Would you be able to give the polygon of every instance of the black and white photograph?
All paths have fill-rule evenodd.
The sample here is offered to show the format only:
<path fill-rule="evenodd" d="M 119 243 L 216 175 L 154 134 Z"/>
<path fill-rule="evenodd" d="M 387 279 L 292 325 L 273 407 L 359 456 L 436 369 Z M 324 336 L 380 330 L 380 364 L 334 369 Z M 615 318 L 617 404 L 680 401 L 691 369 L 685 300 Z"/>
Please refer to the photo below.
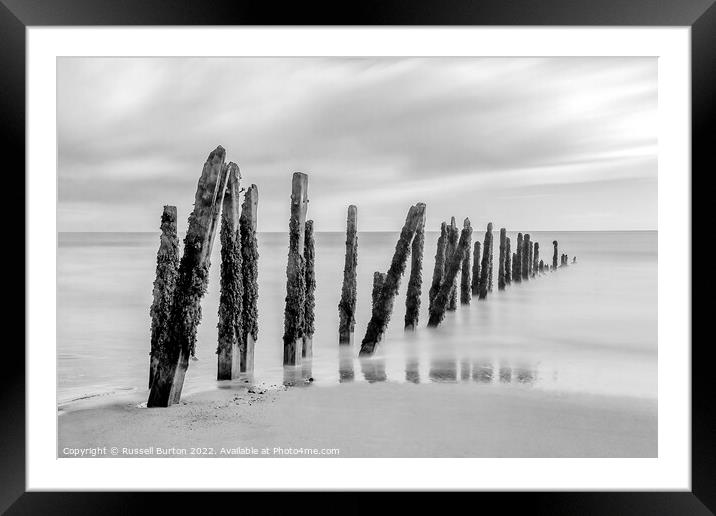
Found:
<path fill-rule="evenodd" d="M 641 57 L 66 57 L 56 60 L 57 98 L 57 458 L 157 457 L 236 458 L 656 458 L 658 454 L 658 58 Z"/>

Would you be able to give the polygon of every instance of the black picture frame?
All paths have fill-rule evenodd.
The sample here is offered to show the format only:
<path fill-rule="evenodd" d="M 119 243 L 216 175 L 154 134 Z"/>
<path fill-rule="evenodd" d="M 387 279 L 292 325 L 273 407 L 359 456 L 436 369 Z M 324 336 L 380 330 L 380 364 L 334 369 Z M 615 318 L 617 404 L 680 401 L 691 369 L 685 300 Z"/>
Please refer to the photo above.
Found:
<path fill-rule="evenodd" d="M 20 170 L 25 170 L 26 43 L 25 30 L 27 26 L 148 25 L 456 25 L 691 26 L 692 115 L 692 179 L 716 171 L 716 133 L 714 126 L 716 96 L 716 7 L 713 0 L 487 0 L 398 1 L 370 0 L 348 4 L 334 2 L 329 6 L 301 3 L 278 6 L 272 3 L 235 0 L 200 1 L 139 0 L 0 0 L 0 121 L 5 136 L 0 140 L 5 172 L 5 198 L 16 203 L 11 212 L 20 213 L 27 194 Z M 0 448 L 0 510 L 13 514 L 61 514 L 134 513 L 149 509 L 149 497 L 162 504 L 162 512 L 171 513 L 211 507 L 207 504 L 228 503 L 244 511 L 256 502 L 266 504 L 272 514 L 280 501 L 300 509 L 319 511 L 321 507 L 346 512 L 376 507 L 363 501 L 333 502 L 323 494 L 299 493 L 286 494 L 266 493 L 248 494 L 206 493 L 201 497 L 172 493 L 136 495 L 129 493 L 25 493 L 25 352 L 19 348 L 18 340 L 6 335 L 2 379 L 0 384 L 2 433 Z M 462 500 L 477 510 L 495 503 L 510 512 L 515 510 L 549 514 L 713 514 L 716 510 L 716 447 L 710 339 L 693 339 L 691 344 L 692 364 L 692 491 L 688 492 L 490 493 L 468 494 L 483 500 Z M 423 493 L 415 493 L 400 502 L 403 510 L 429 507 Z M 7 332 L 25 309 L 24 299 L 5 310 Z M 11 259 L 13 270 L 27 258 L 16 237 L 10 237 L 15 243 Z M 241 497 L 239 506 L 228 497 Z M 694 214 L 694 224 L 703 219 Z M 10 274 L 19 283 L 19 274 Z M 13 177 L 17 184 L 8 186 Z"/>

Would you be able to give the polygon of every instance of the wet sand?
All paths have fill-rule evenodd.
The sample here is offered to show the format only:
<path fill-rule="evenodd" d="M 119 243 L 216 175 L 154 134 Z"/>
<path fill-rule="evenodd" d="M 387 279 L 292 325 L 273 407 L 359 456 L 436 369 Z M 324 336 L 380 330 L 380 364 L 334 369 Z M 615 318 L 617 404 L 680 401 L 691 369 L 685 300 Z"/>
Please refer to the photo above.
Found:
<path fill-rule="evenodd" d="M 331 386 L 287 387 L 276 385 L 249 388 L 237 385 L 185 396 L 181 404 L 165 409 L 148 409 L 141 406 L 147 393 L 137 392 L 95 402 L 76 403 L 58 416 L 58 457 L 67 457 L 66 448 L 134 448 L 139 455 L 119 452 L 119 456 L 159 456 L 158 449 L 176 448 L 160 456 L 191 456 L 190 448 L 209 448 L 214 457 L 259 456 L 307 457 L 307 454 L 280 454 L 273 449 L 338 449 L 339 453 L 331 452 L 331 457 L 655 457 L 657 453 L 657 403 L 654 399 L 553 392 L 499 385 L 443 384 L 350 383 Z M 271 451 L 265 455 L 259 453 L 264 447 Z"/>

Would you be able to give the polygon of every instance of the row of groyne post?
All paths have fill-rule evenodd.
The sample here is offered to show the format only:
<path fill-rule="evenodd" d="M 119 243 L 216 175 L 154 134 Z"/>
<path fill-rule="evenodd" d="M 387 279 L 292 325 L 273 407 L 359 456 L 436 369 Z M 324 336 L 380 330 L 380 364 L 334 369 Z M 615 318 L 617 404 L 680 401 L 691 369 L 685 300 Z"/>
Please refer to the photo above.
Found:
<path fill-rule="evenodd" d="M 148 407 L 166 407 L 179 402 L 190 358 L 194 356 L 198 326 L 201 320 L 201 301 L 207 290 L 212 247 L 218 227 L 221 250 L 220 281 L 217 333 L 217 380 L 231 380 L 253 371 L 255 346 L 258 338 L 258 248 L 257 235 L 258 189 L 254 183 L 243 190 L 239 166 L 226 160 L 226 151 L 220 146 L 210 153 L 202 168 L 181 254 L 177 230 L 177 211 L 175 206 L 163 206 L 160 225 L 160 239 L 150 312 L 151 322 Z M 553 256 L 551 269 L 539 257 L 539 243 L 532 242 L 529 234 L 518 233 L 514 253 L 505 227 L 500 229 L 498 263 L 494 266 L 493 224 L 488 222 L 483 240 L 473 239 L 473 230 L 469 217 L 458 227 L 454 216 L 449 224 L 442 221 L 428 297 L 428 327 L 437 327 L 444 321 L 446 313 L 470 304 L 474 298 L 484 301 L 493 290 L 493 270 L 497 269 L 497 289 L 503 291 L 513 282 L 520 282 L 569 264 L 568 255 L 559 253 L 558 241 L 553 241 Z M 295 366 L 312 357 L 315 326 L 315 246 L 313 221 L 308 218 L 308 175 L 297 171 L 292 178 L 291 190 L 283 342 L 283 366 Z M 402 278 L 409 266 L 404 323 L 405 332 L 418 330 L 423 284 L 426 208 L 425 203 L 417 203 L 409 208 L 387 271 L 375 271 L 373 276 L 371 316 L 360 344 L 359 356 L 371 356 L 383 339 L 390 321 Z M 347 209 L 344 271 L 339 305 L 338 341 L 341 346 L 353 344 L 356 327 L 358 244 L 358 208 L 351 204 Z"/>

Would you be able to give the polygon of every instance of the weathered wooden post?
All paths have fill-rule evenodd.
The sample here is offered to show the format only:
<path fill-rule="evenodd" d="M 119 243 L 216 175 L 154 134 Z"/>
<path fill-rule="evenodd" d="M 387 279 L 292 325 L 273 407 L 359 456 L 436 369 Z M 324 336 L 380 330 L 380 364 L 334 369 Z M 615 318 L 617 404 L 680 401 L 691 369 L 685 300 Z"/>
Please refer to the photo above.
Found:
<path fill-rule="evenodd" d="M 374 273 L 372 293 L 372 311 L 377 310 L 378 302 L 380 297 L 380 293 L 385 282 L 386 278 L 386 273 L 382 273 L 376 270 Z"/>
<path fill-rule="evenodd" d="M 505 253 L 505 272 L 504 276 L 506 284 L 510 284 L 512 280 L 512 263 L 511 242 L 510 238 L 506 236 Z"/>
<path fill-rule="evenodd" d="M 531 277 L 535 275 L 534 274 L 532 270 L 532 262 L 534 255 L 534 251 L 535 243 L 530 240 L 530 249 L 529 260 L 527 260 L 527 275 Z"/>
<path fill-rule="evenodd" d="M 210 255 L 228 176 L 228 167 L 225 163 L 225 150 L 220 146 L 210 153 L 205 163 L 198 184 L 193 211 L 189 218 L 189 225 L 184 241 L 184 251 L 179 267 L 177 280 L 168 327 L 168 336 L 163 347 L 158 354 L 159 362 L 152 384 L 147 404 L 148 407 L 166 407 L 179 401 L 190 356 L 194 354 L 197 327 L 201 319 L 201 300 L 207 288 L 210 263 Z"/>
<path fill-rule="evenodd" d="M 228 176 L 226 191 L 223 200 L 220 232 L 221 254 L 220 294 L 218 315 L 217 380 L 232 380 L 233 372 L 237 370 L 240 357 L 239 344 L 242 334 L 242 303 L 243 299 L 242 260 L 239 227 L 240 205 L 240 177 L 239 168 L 233 163 L 229 163 Z"/>
<path fill-rule="evenodd" d="M 517 240 L 517 244 L 513 258 L 513 269 L 512 280 L 515 282 L 521 282 L 522 274 L 522 256 L 524 244 L 523 234 L 518 232 Z"/>
<path fill-rule="evenodd" d="M 440 289 L 434 301 L 433 306 L 430 311 L 428 325 L 430 327 L 437 327 L 443 320 L 448 304 L 454 279 L 460 269 L 465 254 L 471 243 L 472 229 L 470 225 L 470 220 L 466 217 L 464 224 L 455 252 L 448 262 L 444 279 Z M 485 247 L 489 247 L 487 241 Z"/>
<path fill-rule="evenodd" d="M 535 276 L 539 271 L 539 258 L 539 243 L 535 241 L 534 246 L 533 262 L 532 275 Z"/>
<path fill-rule="evenodd" d="M 490 272 L 492 262 L 491 258 L 493 249 L 492 248 L 492 222 L 488 223 L 484 239 L 481 269 L 481 274 L 478 299 L 485 299 L 489 290 Z"/>
<path fill-rule="evenodd" d="M 555 270 L 557 269 L 558 251 L 558 241 L 554 239 L 553 244 L 553 252 L 552 269 Z"/>
<path fill-rule="evenodd" d="M 456 249 L 458 243 L 459 233 L 456 223 L 455 217 L 453 216 L 449 227 L 447 251 L 446 252 L 446 262 L 449 262 Z M 449 299 L 448 310 L 453 311 L 457 309 L 458 285 L 457 277 L 454 278 L 453 285 L 453 289 Z"/>
<path fill-rule="evenodd" d="M 243 294 L 242 305 L 242 333 L 239 345 L 240 358 L 238 371 L 234 371 L 233 377 L 237 377 L 239 372 L 252 372 L 254 367 L 254 354 L 255 344 L 258 337 L 258 261 L 259 257 L 256 233 L 257 225 L 258 189 L 253 183 L 245 192 L 239 221 L 241 242 L 242 264 L 242 290 Z"/>
<path fill-rule="evenodd" d="M 422 216 L 418 224 L 411 246 L 411 266 L 409 280 L 407 287 L 406 302 L 406 311 L 404 321 L 406 330 L 414 330 L 417 326 L 419 318 L 420 302 L 422 283 L 422 266 L 424 246 L 424 236 L 425 214 L 424 210 Z"/>
<path fill-rule="evenodd" d="M 155 280 L 153 284 L 153 302 L 150 309 L 151 323 L 151 337 L 149 387 L 151 388 L 159 363 L 160 356 L 169 335 L 168 326 L 173 302 L 174 292 L 178 275 L 179 257 L 179 242 L 177 236 L 177 212 L 176 207 L 166 205 L 163 209 L 161 220 L 161 229 L 160 244 L 157 255 Z"/>
<path fill-rule="evenodd" d="M 439 290 L 443 278 L 446 258 L 447 240 L 448 231 L 446 222 L 442 222 L 441 227 L 441 232 L 437 242 L 437 249 L 435 257 L 435 263 L 431 287 L 429 291 L 429 307 L 432 307 L 433 301 Z"/>
<path fill-rule="evenodd" d="M 576 256 L 574 256 L 572 260 L 572 264 L 575 264 L 576 262 Z"/>
<path fill-rule="evenodd" d="M 539 271 L 540 273 L 544 273 L 544 265 L 545 265 L 543 260 L 540 260 L 539 263 Z"/>
<path fill-rule="evenodd" d="M 357 247 L 358 243 L 357 234 L 357 207 L 351 204 L 348 208 L 346 232 L 346 246 L 344 268 L 343 282 L 341 294 L 341 299 L 338 306 L 339 312 L 339 344 L 348 344 L 352 343 L 355 324 L 355 316 L 357 289 L 356 271 L 357 265 Z"/>
<path fill-rule="evenodd" d="M 479 289 L 481 270 L 480 271 L 481 261 L 481 244 L 479 240 L 474 243 L 473 256 L 472 281 L 471 287 L 472 295 L 475 296 L 479 295 Z"/>
<path fill-rule="evenodd" d="M 567 266 L 569 265 L 569 259 L 568 254 L 564 254 L 564 265 Z"/>
<path fill-rule="evenodd" d="M 390 268 L 387 273 L 370 320 L 361 346 L 360 355 L 371 355 L 384 333 L 392 313 L 394 300 L 397 294 L 401 278 L 405 270 L 407 259 L 410 252 L 410 245 L 420 223 L 423 219 L 426 204 L 419 203 L 410 208 L 393 256 Z"/>
<path fill-rule="evenodd" d="M 530 237 L 529 233 L 524 235 L 522 250 L 521 266 L 522 266 L 521 274 L 523 280 L 529 280 L 530 256 L 530 250 L 531 248 Z"/>
<path fill-rule="evenodd" d="M 506 239 L 507 241 L 506 232 L 506 228 L 501 228 L 500 231 L 499 259 L 498 266 L 498 290 L 504 290 L 506 285 L 505 272 L 506 250 Z"/>
<path fill-rule="evenodd" d="M 302 342 L 305 326 L 305 302 L 306 298 L 304 246 L 305 242 L 305 225 L 307 205 L 308 176 L 303 173 L 295 172 L 292 179 L 291 212 L 289 224 L 289 250 L 287 268 L 287 292 L 286 297 L 283 344 L 284 348 L 283 365 L 300 365 L 302 353 Z"/>
<path fill-rule="evenodd" d="M 469 305 L 471 298 L 471 250 L 469 244 L 465 251 L 462 263 L 461 271 L 460 294 L 460 301 L 461 305 Z"/>
<path fill-rule="evenodd" d="M 307 220 L 305 224 L 304 258 L 305 268 L 305 311 L 304 318 L 305 322 L 303 335 L 302 358 L 312 358 L 312 349 L 313 337 L 315 329 L 315 291 L 316 287 L 315 272 L 315 246 L 313 232 L 313 220 Z"/>

